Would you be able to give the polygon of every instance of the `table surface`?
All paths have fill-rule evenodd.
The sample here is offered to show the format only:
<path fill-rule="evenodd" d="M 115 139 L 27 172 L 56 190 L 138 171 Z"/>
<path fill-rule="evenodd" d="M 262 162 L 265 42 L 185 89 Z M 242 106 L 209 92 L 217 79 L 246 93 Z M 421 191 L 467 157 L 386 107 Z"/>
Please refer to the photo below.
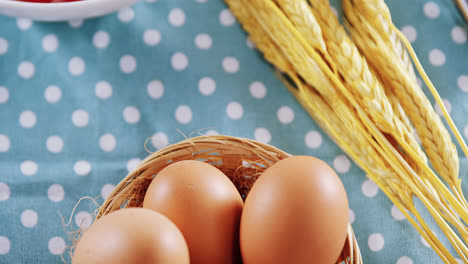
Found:
<path fill-rule="evenodd" d="M 269 143 L 293 154 L 313 155 L 329 163 L 338 173 L 345 185 L 350 201 L 350 218 L 357 236 L 365 263 L 397 264 L 442 262 L 373 182 L 367 180 L 363 171 L 350 161 L 306 113 L 276 78 L 272 67 L 264 61 L 221 0 L 149 0 L 101 18 L 61 23 L 42 23 L 0 16 L 0 263 L 60 263 L 62 254 L 70 244 L 66 231 L 76 230 L 80 224 L 89 224 L 92 203 L 88 200 L 81 201 L 70 219 L 72 210 L 81 197 L 90 196 L 100 204 L 119 181 L 148 154 L 144 146 L 146 140 L 151 137 L 146 146 L 151 151 L 179 141 L 192 132 L 204 128 L 207 134 L 217 133 L 252 138 Z M 446 0 L 418 1 L 393 0 L 388 2 L 395 24 L 408 36 L 428 73 L 437 87 L 462 134 L 468 138 L 468 49 L 466 27 L 454 4 Z M 467 160 L 461 157 L 461 177 L 467 182 Z M 333 5 L 340 11 L 340 5 L 334 0 Z M 462 186 L 468 192 L 465 181 Z"/>

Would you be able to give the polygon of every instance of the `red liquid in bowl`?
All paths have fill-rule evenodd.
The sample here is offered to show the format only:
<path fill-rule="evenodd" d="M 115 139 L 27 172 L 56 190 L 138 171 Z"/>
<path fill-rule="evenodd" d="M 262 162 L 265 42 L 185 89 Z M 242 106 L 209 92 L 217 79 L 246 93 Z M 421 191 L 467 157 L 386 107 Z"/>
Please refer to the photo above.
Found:
<path fill-rule="evenodd" d="M 69 2 L 82 1 L 80 0 L 15 0 L 18 1 L 26 2 L 39 3 L 56 3 Z"/>

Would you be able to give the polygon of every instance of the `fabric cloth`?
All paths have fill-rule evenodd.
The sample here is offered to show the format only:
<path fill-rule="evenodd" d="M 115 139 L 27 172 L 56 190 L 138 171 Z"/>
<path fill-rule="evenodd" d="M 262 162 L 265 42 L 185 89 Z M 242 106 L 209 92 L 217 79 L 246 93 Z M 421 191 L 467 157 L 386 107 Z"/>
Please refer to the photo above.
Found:
<path fill-rule="evenodd" d="M 360 245 L 365 263 L 398 264 L 421 263 L 442 263 L 434 252 L 384 194 L 328 137 L 305 112 L 274 74 L 273 69 L 255 49 L 222 0 L 147 0 L 113 14 L 93 19 L 60 23 L 42 23 L 0 16 L 0 263 L 61 263 L 61 253 L 69 261 L 65 248 L 71 244 L 66 231 L 75 230 L 81 225 L 89 225 L 93 208 L 90 200 L 82 200 L 71 217 L 73 208 L 81 197 L 90 196 L 100 204 L 120 180 L 146 156 L 145 141 L 151 137 L 146 146 L 151 152 L 184 139 L 179 130 L 187 135 L 196 130 L 207 128 L 203 133 L 210 134 L 218 133 L 255 139 L 272 144 L 292 154 L 312 155 L 324 160 L 336 170 L 346 187 L 350 206 L 349 216 Z M 462 134 L 468 141 L 468 51 L 466 27 L 454 4 L 449 0 L 387 1 L 395 23 L 411 41 L 424 67 L 438 89 Z M 461 173 L 464 191 L 468 193 L 467 159 L 461 157 Z M 333 4 L 340 13 L 340 4 L 333 0 Z"/>

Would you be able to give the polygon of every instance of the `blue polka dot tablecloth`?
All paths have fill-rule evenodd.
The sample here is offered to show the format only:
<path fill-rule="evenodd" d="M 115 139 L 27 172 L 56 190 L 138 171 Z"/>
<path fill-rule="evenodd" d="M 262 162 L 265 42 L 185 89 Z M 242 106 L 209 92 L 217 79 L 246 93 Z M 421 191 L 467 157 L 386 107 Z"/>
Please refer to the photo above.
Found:
<path fill-rule="evenodd" d="M 349 197 L 350 207 L 349 215 L 358 239 L 365 263 L 395 264 L 428 263 L 442 263 L 434 252 L 384 194 L 329 138 L 306 113 L 277 78 L 272 67 L 264 61 L 222 0 L 147 0 L 113 14 L 93 19 L 60 23 L 41 23 L 19 18 L 0 17 L 0 263 L 62 263 L 61 254 L 69 262 L 66 249 L 71 243 L 66 232 L 90 224 L 93 207 L 89 200 L 84 200 L 71 212 L 81 197 L 90 196 L 101 204 L 118 182 L 149 153 L 145 150 L 153 151 L 184 139 L 183 135 L 205 128 L 204 134 L 222 134 L 252 138 L 274 145 L 290 153 L 312 155 L 324 160 L 336 170 L 344 183 Z M 412 43 L 429 75 L 438 88 L 446 106 L 464 137 L 468 141 L 468 56 L 467 29 L 452 1 L 441 0 L 416 0 L 408 4 L 406 0 L 387 1 L 395 22 Z M 468 193 L 468 161 L 461 156 L 461 174 L 464 191 Z M 338 1 L 331 1 L 337 11 L 341 13 Z"/>

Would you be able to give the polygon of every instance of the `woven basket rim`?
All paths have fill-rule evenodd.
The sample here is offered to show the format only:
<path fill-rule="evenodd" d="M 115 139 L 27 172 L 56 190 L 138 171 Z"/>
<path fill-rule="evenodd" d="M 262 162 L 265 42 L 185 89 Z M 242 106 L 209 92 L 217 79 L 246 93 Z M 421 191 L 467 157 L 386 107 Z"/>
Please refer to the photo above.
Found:
<path fill-rule="evenodd" d="M 141 178 L 153 175 L 172 162 L 181 160 L 194 159 L 215 152 L 219 152 L 220 157 L 226 155 L 242 157 L 258 157 L 266 161 L 271 164 L 284 158 L 292 156 L 280 149 L 265 143 L 250 139 L 223 135 L 209 136 L 202 135 L 197 137 L 189 138 L 168 146 L 149 155 L 120 182 L 107 197 L 97 213 L 96 218 L 97 219 L 115 210 L 122 208 L 128 207 L 129 203 L 125 200 L 127 196 L 123 197 L 119 194 L 127 192 L 133 194 L 136 187 L 131 185 Z M 344 248 L 341 254 L 339 263 L 354 264 L 363 264 L 362 259 L 358 244 L 350 223 L 348 225 L 348 234 Z"/>

